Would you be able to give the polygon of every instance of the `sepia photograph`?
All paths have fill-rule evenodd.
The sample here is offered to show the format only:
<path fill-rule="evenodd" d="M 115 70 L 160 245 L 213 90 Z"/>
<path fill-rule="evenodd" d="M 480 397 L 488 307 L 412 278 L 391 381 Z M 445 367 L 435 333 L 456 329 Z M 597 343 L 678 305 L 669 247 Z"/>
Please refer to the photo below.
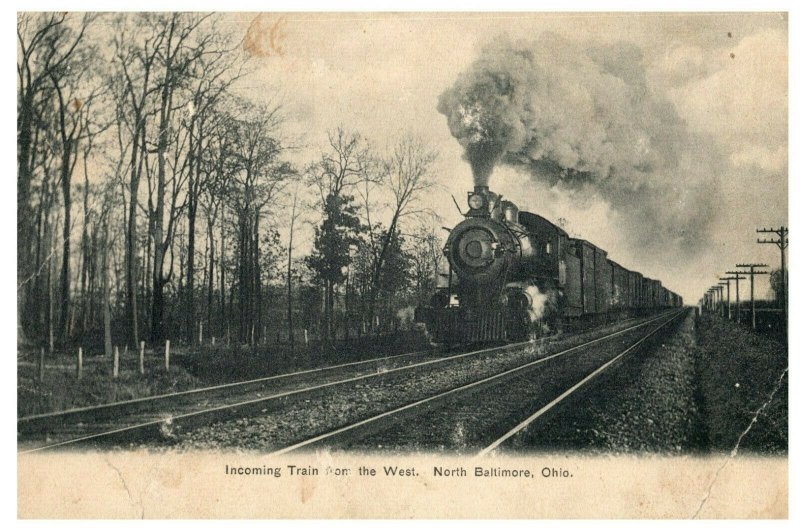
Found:
<path fill-rule="evenodd" d="M 16 13 L 17 163 L 16 254 L 16 449 L 18 518 L 511 518 L 788 519 L 789 14 L 784 12 L 161 12 L 21 11 Z"/>

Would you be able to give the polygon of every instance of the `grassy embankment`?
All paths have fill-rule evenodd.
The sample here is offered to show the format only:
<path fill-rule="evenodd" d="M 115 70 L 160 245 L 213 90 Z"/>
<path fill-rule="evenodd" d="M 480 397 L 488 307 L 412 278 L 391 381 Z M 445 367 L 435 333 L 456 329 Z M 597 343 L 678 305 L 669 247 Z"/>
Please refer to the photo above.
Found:
<path fill-rule="evenodd" d="M 164 348 L 146 352 L 144 376 L 138 373 L 138 352 L 120 352 L 119 378 L 112 378 L 113 360 L 109 357 L 88 353 L 84 357 L 82 379 L 76 377 L 76 354 L 48 354 L 45 360 L 44 380 L 38 380 L 38 354 L 31 351 L 18 361 L 17 413 L 21 416 L 137 398 L 215 384 L 286 373 L 310 368 L 350 362 L 429 348 L 424 337 L 419 332 L 401 332 L 387 336 L 354 338 L 347 342 L 341 341 L 325 350 L 319 344 L 297 345 L 294 351 L 287 345 L 260 345 L 255 348 L 244 345 L 207 344 L 201 347 L 172 346 L 169 372 L 164 368 Z"/>
<path fill-rule="evenodd" d="M 696 394 L 707 448 L 711 451 L 730 451 L 738 445 L 740 450 L 768 453 L 786 453 L 788 446 L 788 373 L 783 374 L 788 365 L 788 352 L 784 344 L 769 337 L 752 333 L 742 326 L 715 316 L 705 315 L 697 319 L 696 332 Z"/>

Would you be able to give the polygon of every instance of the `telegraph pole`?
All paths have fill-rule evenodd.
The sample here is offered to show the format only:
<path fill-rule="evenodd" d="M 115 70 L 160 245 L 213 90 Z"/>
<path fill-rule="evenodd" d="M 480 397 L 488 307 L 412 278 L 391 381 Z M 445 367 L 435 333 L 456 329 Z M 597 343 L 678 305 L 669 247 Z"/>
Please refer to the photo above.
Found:
<path fill-rule="evenodd" d="M 726 274 L 730 275 L 734 275 L 731 279 L 735 280 L 736 298 L 736 322 L 739 323 L 740 321 L 740 307 L 739 284 L 739 280 L 743 280 L 747 278 L 738 271 L 727 271 Z"/>
<path fill-rule="evenodd" d="M 760 238 L 756 241 L 760 244 L 776 244 L 779 248 L 781 252 L 781 303 L 784 315 L 785 325 L 788 334 L 788 300 L 786 276 L 785 251 L 788 246 L 788 228 L 781 225 L 780 229 L 766 228 L 756 230 L 757 233 L 772 233 L 777 235 L 778 239 L 773 238 L 767 239 Z"/>
<path fill-rule="evenodd" d="M 756 331 L 756 315 L 755 311 L 754 288 L 754 281 L 755 275 L 762 274 L 770 274 L 766 271 L 755 271 L 756 268 L 767 267 L 767 264 L 736 264 L 736 268 L 749 268 L 750 272 L 745 272 L 745 274 L 749 274 L 750 278 L 750 287 L 751 309 L 751 325 L 753 330 Z"/>
<path fill-rule="evenodd" d="M 729 321 L 732 317 L 731 309 L 730 294 L 730 281 L 736 279 L 736 277 L 721 277 L 720 280 L 724 282 L 726 286 L 727 292 L 727 315 Z M 737 300 L 738 303 L 738 297 Z M 738 284 L 738 279 L 737 282 Z"/>

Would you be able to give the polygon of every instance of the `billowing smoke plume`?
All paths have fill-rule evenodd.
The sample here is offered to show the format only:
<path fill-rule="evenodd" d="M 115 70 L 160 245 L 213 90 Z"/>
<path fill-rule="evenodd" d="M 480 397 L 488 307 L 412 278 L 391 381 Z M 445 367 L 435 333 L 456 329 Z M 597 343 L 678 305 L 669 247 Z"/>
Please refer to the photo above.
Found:
<path fill-rule="evenodd" d="M 473 170 L 476 184 L 485 185 L 497 163 L 511 165 L 535 180 L 569 192 L 576 200 L 598 197 L 609 204 L 616 219 L 641 244 L 648 246 L 669 242 L 669 247 L 693 254 L 712 219 L 716 177 L 709 146 L 690 134 L 671 103 L 648 83 L 640 49 L 627 43 L 612 46 L 580 45 L 549 34 L 533 42 L 513 42 L 502 38 L 488 45 L 469 69 L 461 74 L 453 86 L 440 96 L 438 110 L 446 116 L 452 134 L 458 139 Z"/>

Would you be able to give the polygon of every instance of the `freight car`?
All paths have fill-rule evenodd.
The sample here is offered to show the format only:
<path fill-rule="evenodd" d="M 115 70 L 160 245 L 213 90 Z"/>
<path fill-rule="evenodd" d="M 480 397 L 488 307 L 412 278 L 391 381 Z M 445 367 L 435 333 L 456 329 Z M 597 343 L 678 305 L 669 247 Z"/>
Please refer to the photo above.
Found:
<path fill-rule="evenodd" d="M 681 297 L 662 286 L 660 281 L 648 278 L 609 259 L 605 251 L 588 241 L 570 237 L 564 230 L 537 214 L 520 211 L 513 202 L 505 200 L 484 186 L 477 186 L 468 195 L 469 210 L 462 221 L 451 230 L 443 251 L 450 265 L 446 287 L 439 288 L 428 305 L 417 307 L 416 320 L 425 324 L 433 342 L 449 344 L 491 341 L 519 341 L 557 332 L 592 327 L 608 321 L 644 314 L 684 305 Z"/>

